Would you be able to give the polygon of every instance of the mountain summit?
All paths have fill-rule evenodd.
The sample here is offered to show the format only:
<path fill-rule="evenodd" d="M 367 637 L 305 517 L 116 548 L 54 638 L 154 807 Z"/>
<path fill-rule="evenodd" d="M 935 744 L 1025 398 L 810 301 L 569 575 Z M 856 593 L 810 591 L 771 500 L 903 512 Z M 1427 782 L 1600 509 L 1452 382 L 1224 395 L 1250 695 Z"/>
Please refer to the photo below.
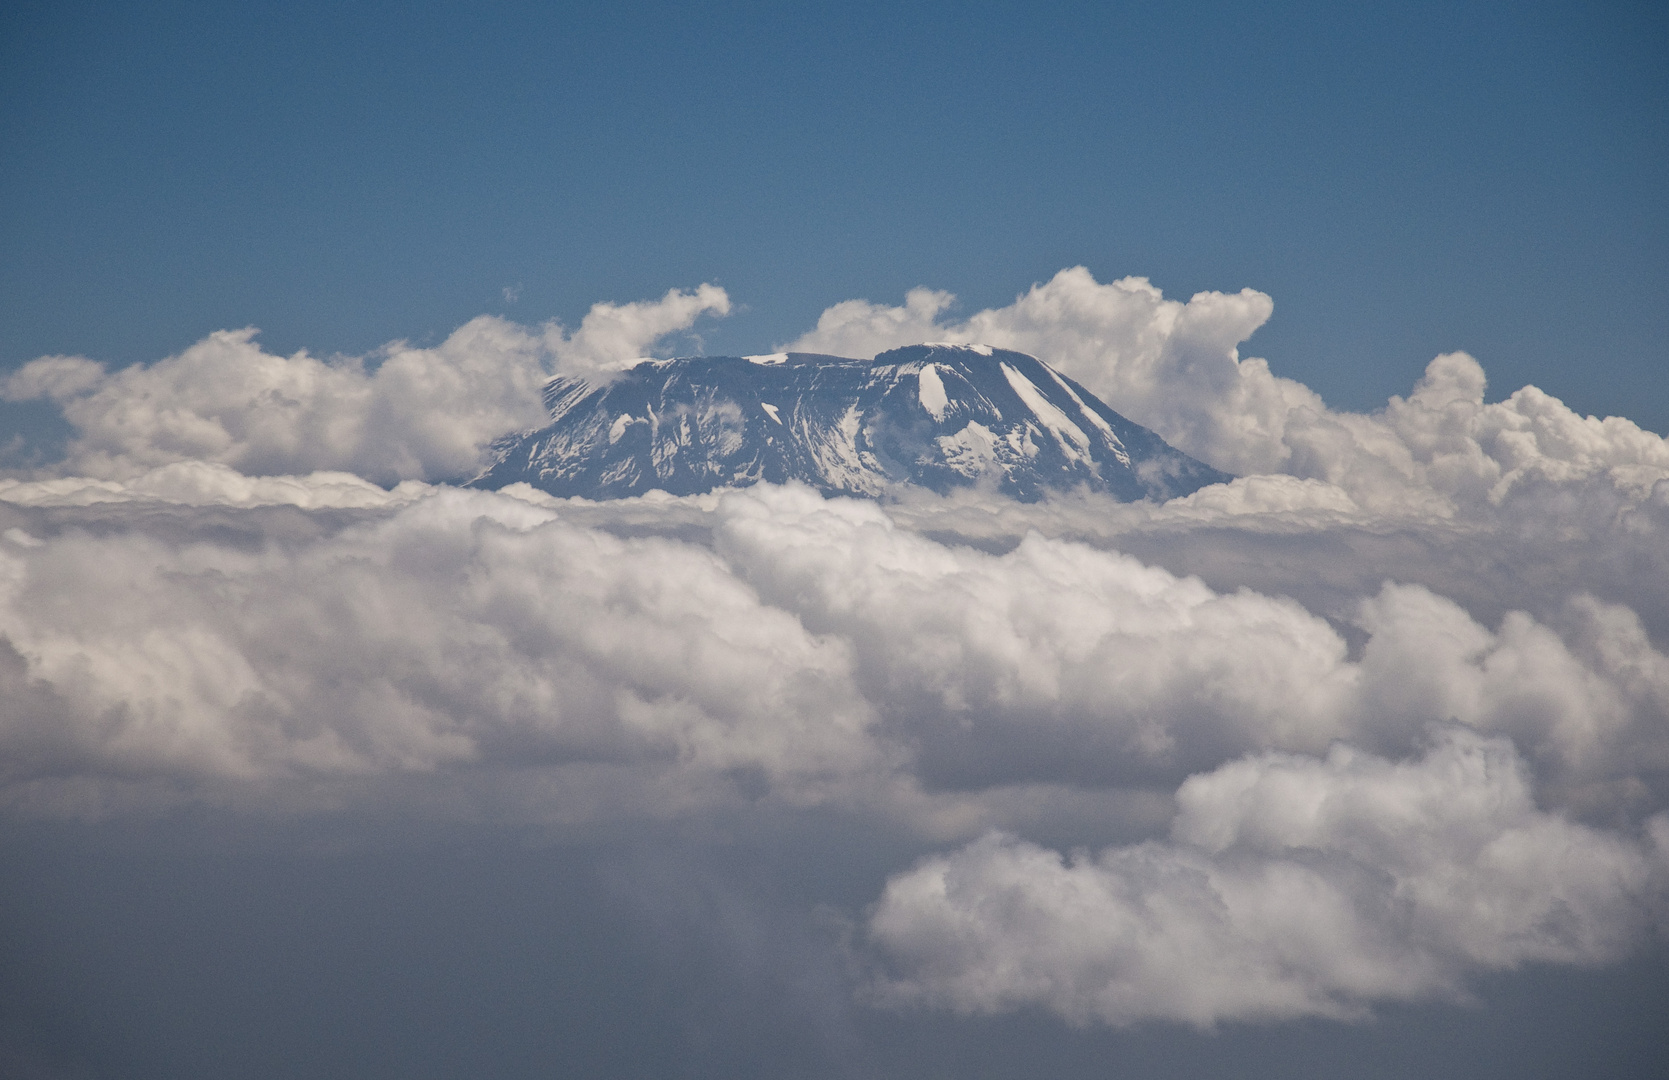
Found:
<path fill-rule="evenodd" d="M 696 357 L 642 362 L 604 385 L 558 376 L 544 389 L 552 423 L 495 443 L 493 463 L 473 484 L 494 489 L 520 481 L 556 495 L 611 499 L 661 489 L 680 496 L 753 483 L 798 480 L 829 494 L 877 496 L 910 484 L 943 493 L 959 487 L 987 487 L 1025 501 L 1082 488 L 1128 501 L 1172 498 L 1231 478 L 1171 447 L 1153 432 L 1121 416 L 1080 385 L 1030 355 L 978 345 L 924 344 L 886 351 L 869 361 L 800 352 L 748 357 Z"/>

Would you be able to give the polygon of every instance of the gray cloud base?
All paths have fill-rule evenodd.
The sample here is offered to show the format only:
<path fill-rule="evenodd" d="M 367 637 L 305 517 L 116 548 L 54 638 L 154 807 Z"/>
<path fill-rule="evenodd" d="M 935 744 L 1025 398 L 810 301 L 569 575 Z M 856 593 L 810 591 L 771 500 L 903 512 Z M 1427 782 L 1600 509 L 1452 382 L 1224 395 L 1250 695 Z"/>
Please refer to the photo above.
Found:
<path fill-rule="evenodd" d="M 1339 746 L 1321 758 L 1265 753 L 1192 777 L 1180 788 L 1172 839 L 1069 856 L 995 833 L 947 856 L 934 856 L 890 880 L 869 921 L 869 936 L 902 975 L 882 977 L 876 990 L 882 1001 L 930 1003 L 973 1014 L 1041 1004 L 1073 1022 L 1180 1019 L 1206 1028 L 1225 1020 L 1359 1015 L 1366 1002 L 1460 993 L 1467 973 L 1534 961 L 1596 964 L 1623 956 L 1653 924 L 1669 867 L 1669 814 L 1652 817 L 1646 840 L 1630 841 L 1535 809 L 1523 765 L 1507 739 L 1484 740 L 1467 729 L 1442 729 L 1423 757 L 1397 763 Z"/>

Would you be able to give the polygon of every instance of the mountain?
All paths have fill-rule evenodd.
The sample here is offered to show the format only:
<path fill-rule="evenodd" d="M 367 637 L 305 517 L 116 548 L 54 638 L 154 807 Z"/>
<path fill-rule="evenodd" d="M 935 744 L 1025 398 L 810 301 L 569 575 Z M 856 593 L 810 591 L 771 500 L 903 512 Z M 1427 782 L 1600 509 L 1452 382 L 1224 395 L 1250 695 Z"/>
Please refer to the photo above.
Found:
<path fill-rule="evenodd" d="M 694 357 L 643 362 L 601 385 L 559 376 L 544 389 L 552 423 L 495 443 L 493 463 L 473 484 L 494 489 L 520 481 L 559 496 L 614 498 L 660 489 L 679 496 L 763 481 L 801 481 L 828 494 L 876 496 L 909 484 L 943 493 L 959 487 L 985 486 L 1025 501 L 1083 488 L 1125 500 L 1166 499 L 1232 478 L 1170 447 L 1159 436 L 1121 416 L 1077 383 L 1030 355 L 983 346 L 926 344 L 887 351 L 868 361 L 801 352 L 749 357 Z"/>

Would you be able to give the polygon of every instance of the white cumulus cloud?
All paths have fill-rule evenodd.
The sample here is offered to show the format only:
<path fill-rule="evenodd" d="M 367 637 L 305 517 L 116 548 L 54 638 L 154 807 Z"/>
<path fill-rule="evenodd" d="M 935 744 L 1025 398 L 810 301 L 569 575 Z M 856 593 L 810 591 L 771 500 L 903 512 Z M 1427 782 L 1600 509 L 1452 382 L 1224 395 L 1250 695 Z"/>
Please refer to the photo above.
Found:
<path fill-rule="evenodd" d="M 1536 809 L 1524 768 L 1510 742 L 1446 728 L 1424 756 L 1399 763 L 1340 747 L 1320 758 L 1265 753 L 1232 762 L 1182 785 L 1172 839 L 1067 855 L 997 833 L 891 878 L 866 927 L 892 968 L 876 987 L 883 999 L 982 1014 L 1040 1005 L 1074 1022 L 1176 1019 L 1207 1027 L 1226 1020 L 1355 1015 L 1371 1002 L 1461 993 L 1466 973 L 1540 961 L 1597 964 L 1619 957 L 1662 916 L 1649 897 L 1660 897 L 1669 866 L 1669 815 L 1653 818 L 1644 838 L 1630 839 L 1588 828 Z"/>
<path fill-rule="evenodd" d="M 954 297 L 925 289 L 912 290 L 902 308 L 851 300 L 826 309 L 816 327 L 786 348 L 859 356 L 926 340 L 981 343 L 1033 353 L 1083 383 L 1117 409 L 1191 454 L 1238 475 L 1280 473 L 1330 482 L 1367 508 L 1426 507 L 1451 513 L 1459 504 L 1498 503 L 1522 484 L 1543 479 L 1560 484 L 1598 479 L 1638 498 L 1669 474 L 1669 442 L 1625 419 L 1581 417 L 1543 391 L 1527 386 L 1500 403 L 1486 404 L 1484 369 L 1464 352 L 1437 357 L 1409 398 L 1393 398 L 1384 411 L 1369 415 L 1331 410 L 1309 387 L 1274 374 L 1264 359 L 1240 356 L 1239 347 L 1274 311 L 1271 297 L 1247 288 L 1237 293 L 1201 292 L 1185 302 L 1165 298 L 1145 277 L 1100 283 L 1084 268 L 1075 266 L 1032 288 L 1006 307 L 982 310 L 961 321 L 941 320 Z"/>
<path fill-rule="evenodd" d="M 1349 626 L 1337 626 L 1290 599 L 1242 588 L 1225 592 L 1113 551 L 1031 533 L 1008 552 L 993 554 L 900 527 L 879 504 L 767 486 L 700 498 L 571 505 L 528 490 L 494 494 L 410 485 L 388 492 L 329 474 L 249 480 L 220 469 L 166 466 L 129 484 L 41 482 L 13 487 L 4 522 L 34 542 L 0 547 L 0 627 L 21 682 L 57 701 L 49 725 L 20 703 L 0 731 L 15 743 L 18 781 L 52 783 L 21 750 L 48 734 L 88 779 L 147 776 L 161 783 L 404 774 L 455 766 L 499 770 L 525 750 L 564 768 L 594 752 L 654 777 L 689 776 L 698 787 L 726 769 L 751 769 L 787 800 L 869 799 L 882 783 L 906 817 L 953 811 L 993 824 L 991 795 L 1017 789 L 1167 787 L 1237 756 L 1265 749 L 1318 753 L 1341 738 L 1384 753 L 1409 753 L 1426 723 L 1452 720 L 1511 736 L 1537 767 L 1542 798 L 1588 815 L 1637 816 L 1655 804 L 1669 760 L 1669 664 L 1631 608 L 1574 594 L 1551 623 L 1511 611 L 1493 628 L 1422 584 L 1385 584 L 1356 603 Z"/>
<path fill-rule="evenodd" d="M 533 329 L 487 315 L 473 319 L 432 349 L 394 342 L 370 356 L 321 360 L 303 351 L 287 357 L 268 353 L 256 342 L 254 328 L 216 332 L 173 358 L 113 371 L 82 357 L 51 356 L 32 361 L 0 383 L 0 397 L 12 401 L 46 398 L 58 404 L 76 432 L 58 472 L 121 480 L 158 466 L 185 461 L 215 462 L 255 476 L 344 470 L 383 485 L 405 480 L 467 479 L 483 466 L 485 449 L 495 438 L 543 421 L 542 387 L 554 372 L 600 379 L 640 357 L 664 336 L 689 327 L 700 315 L 728 313 L 729 297 L 717 286 L 704 285 L 692 291 L 671 291 L 658 301 L 595 305 L 571 334 L 555 322 Z"/>

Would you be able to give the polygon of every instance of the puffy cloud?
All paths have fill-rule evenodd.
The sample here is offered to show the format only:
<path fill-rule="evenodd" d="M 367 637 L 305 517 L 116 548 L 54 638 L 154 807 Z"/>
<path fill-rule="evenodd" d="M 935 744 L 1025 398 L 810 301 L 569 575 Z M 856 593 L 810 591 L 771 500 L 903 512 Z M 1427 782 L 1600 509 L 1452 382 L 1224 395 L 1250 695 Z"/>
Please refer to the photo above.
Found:
<path fill-rule="evenodd" d="M 1408 399 L 1393 397 L 1382 414 L 1360 420 L 1341 413 L 1319 419 L 1287 440 L 1295 448 L 1294 471 L 1327 479 L 1358 493 L 1365 504 L 1413 499 L 1419 493 L 1432 492 L 1451 507 L 1496 507 L 1540 486 L 1560 487 L 1596 483 L 1633 502 L 1649 498 L 1654 485 L 1669 477 L 1669 442 L 1625 419 L 1582 417 L 1537 387 L 1523 387 L 1501 403 L 1485 404 L 1483 368 L 1468 355 L 1454 352 L 1434 359 Z M 1341 426 L 1330 433 L 1327 421 Z"/>
<path fill-rule="evenodd" d="M 687 292 L 671 291 L 659 301 L 595 305 L 571 335 L 555 322 L 535 330 L 486 315 L 470 321 L 433 349 L 394 342 L 369 357 L 320 360 L 303 351 L 287 358 L 268 353 L 255 342 L 255 329 L 216 332 L 173 358 L 111 372 L 84 358 L 53 356 L 35 360 L 3 380 L 0 396 L 12 401 L 47 398 L 58 404 L 77 432 L 59 472 L 120 480 L 175 461 L 215 462 L 255 476 L 345 470 L 377 483 L 466 478 L 480 469 L 487 444 L 508 432 L 536 425 L 546 417 L 539 391 L 554 371 L 597 378 L 630 363 L 667 334 L 689 327 L 703 313 L 727 314 L 729 297 L 714 285 Z"/>
<path fill-rule="evenodd" d="M 822 312 L 815 328 L 787 347 L 795 350 L 853 357 L 868 357 L 893 348 L 935 340 L 945 332 L 937 317 L 954 303 L 954 294 L 919 287 L 908 291 L 903 307 L 891 307 L 862 300 L 849 300 L 838 303 Z"/>
<path fill-rule="evenodd" d="M 1227 1020 L 1357 1015 L 1367 1003 L 1463 992 L 1467 974 L 1538 961 L 1595 964 L 1618 958 L 1661 916 L 1644 898 L 1661 893 L 1669 865 L 1669 817 L 1658 816 L 1640 841 L 1583 827 L 1536 809 L 1525 770 L 1509 741 L 1446 728 L 1419 760 L 1395 762 L 1339 746 L 1322 758 L 1262 753 L 1190 779 L 1180 790 L 1172 840 L 1067 855 L 997 834 L 893 876 L 868 920 L 867 933 L 891 966 L 876 988 L 883 1001 L 937 1005 L 973 1014 L 1040 1005 L 1074 1022 L 1174 1019 L 1205 1027 Z"/>
<path fill-rule="evenodd" d="M 1605 605 L 1584 594 L 1571 598 L 1568 610 L 1576 648 L 1523 612 L 1508 612 L 1496 633 L 1485 631 L 1461 607 L 1418 586 L 1389 586 L 1361 604 L 1358 621 L 1369 634 L 1362 662 L 1362 703 L 1369 720 L 1359 734 L 1366 741 L 1417 728 L 1430 717 L 1453 718 L 1483 729 L 1508 733 L 1532 756 L 1548 785 L 1543 796 L 1602 802 L 1640 796 L 1638 776 L 1669 772 L 1669 660 L 1650 646 L 1637 615 L 1621 605 Z"/>
<path fill-rule="evenodd" d="M 725 290 L 709 283 L 689 291 L 671 290 L 658 301 L 641 301 L 617 305 L 604 302 L 594 304 L 572 335 L 563 335 L 559 328 L 546 326 L 546 336 L 560 373 L 590 379 L 606 378 L 608 373 L 628 366 L 645 356 L 648 349 L 667 335 L 690 328 L 702 314 L 728 315 L 732 305 Z"/>
<path fill-rule="evenodd" d="M 43 398 L 62 400 L 90 391 L 102 381 L 106 374 L 103 366 L 85 357 L 54 355 L 38 358 L 7 377 L 0 391 L 0 397 L 7 401 L 22 401 Z"/>
<path fill-rule="evenodd" d="M 1292 601 L 1243 589 L 1221 592 L 1119 553 L 1028 534 L 1002 556 L 947 545 L 901 528 L 875 503 L 819 499 L 805 490 L 760 491 L 720 502 L 717 548 L 765 599 L 793 610 L 809 628 L 850 640 L 866 692 L 917 747 L 922 777 L 951 786 L 1043 779 L 1098 783 L 1179 777 L 1254 748 L 1319 751 L 1336 737 L 1405 752 L 1426 722 L 1451 719 L 1515 735 L 1559 794 L 1594 808 L 1638 799 L 1639 776 L 1669 773 L 1669 658 L 1655 650 L 1633 610 L 1577 592 L 1558 612 L 1573 641 L 1524 612 L 1507 612 L 1492 632 L 1457 604 L 1420 585 L 1384 584 L 1348 611 L 1349 629 L 1364 635 L 1361 656 L 1353 660 L 1341 630 Z"/>
<path fill-rule="evenodd" d="M 1031 533 L 1008 552 L 993 554 L 900 528 L 879 504 L 769 486 L 702 498 L 568 504 L 527 490 L 495 494 L 413 486 L 383 493 L 328 475 L 250 480 L 172 465 L 138 480 L 128 502 L 113 501 L 109 483 L 66 491 L 62 481 L 22 486 L 11 505 L 0 626 L 26 682 L 57 700 L 54 761 L 73 760 L 88 778 L 141 774 L 183 782 L 405 775 L 450 767 L 505 769 L 523 752 L 561 766 L 600 758 L 685 789 L 724 773 L 784 799 L 854 803 L 887 788 L 894 811 L 939 834 L 1004 823 L 1004 791 L 1165 788 L 1233 757 L 1267 748 L 1318 753 L 1338 738 L 1389 753 L 1407 753 L 1426 723 L 1451 719 L 1514 736 L 1537 767 L 1545 798 L 1587 814 L 1635 819 L 1660 804 L 1669 758 L 1669 665 L 1631 609 L 1577 594 L 1554 625 L 1512 612 L 1493 631 L 1425 586 L 1384 584 L 1337 627 L 1290 599 L 1239 589 L 1225 592 L 1119 553 Z M 34 746 L 42 732 L 28 705 L 0 729 Z"/>
<path fill-rule="evenodd" d="M 626 812 L 658 813 L 704 784 L 815 802 L 826 779 L 867 767 L 878 750 L 865 736 L 871 710 L 850 688 L 845 643 L 811 637 L 785 612 L 765 607 L 706 550 L 656 539 L 624 539 L 564 525 L 547 510 L 499 495 L 440 490 L 390 515 L 288 545 L 217 541 L 218 516 L 182 539 L 127 530 L 99 537 L 76 529 L 0 552 L 0 618 L 14 686 L 34 695 L 7 694 L 0 726 L 15 795 L 31 797 L 60 770 L 117 781 L 142 778 L 182 788 L 244 783 L 254 798 L 271 786 L 380 775 L 432 774 L 450 767 L 548 768 L 555 776 L 616 773 L 644 805 Z M 558 791 L 551 812 L 569 813 L 574 802 Z"/>
<path fill-rule="evenodd" d="M 794 610 L 810 629 L 851 641 L 866 689 L 918 746 L 927 777 L 952 787 L 1041 779 L 1095 781 L 1183 775 L 1247 749 L 1267 745 L 1320 748 L 1339 733 L 1352 681 L 1344 642 L 1328 625 L 1290 601 L 1245 592 L 1226 595 L 1119 554 L 1031 535 L 1001 557 L 941 544 L 897 528 L 875 503 L 822 499 L 800 488 L 728 498 L 721 505 L 717 547 L 766 600 Z"/>
<path fill-rule="evenodd" d="M 1100 283 L 1082 266 L 1035 285 L 1007 307 L 983 310 L 958 323 L 940 321 L 953 298 L 947 293 L 913 290 L 902 309 L 851 300 L 826 310 L 815 328 L 786 348 L 859 356 L 929 339 L 983 343 L 1033 353 L 1082 382 L 1118 409 L 1190 453 L 1236 474 L 1282 473 L 1333 483 L 1366 509 L 1454 513 L 1462 507 L 1498 505 L 1521 487 L 1539 480 L 1561 485 L 1600 481 L 1637 500 L 1669 474 L 1669 442 L 1623 418 L 1583 418 L 1537 388 L 1526 387 L 1502 402 L 1486 405 L 1484 369 L 1464 352 L 1437 357 L 1409 398 L 1393 398 L 1384 411 L 1370 415 L 1333 411 L 1308 387 L 1273 374 L 1265 360 L 1241 357 L 1237 347 L 1271 316 L 1272 300 L 1253 290 L 1198 293 L 1185 303 L 1167 299 L 1143 277 Z"/>
<path fill-rule="evenodd" d="M 1461 993 L 1471 974 L 1532 961 L 1602 963 L 1641 943 L 1669 894 L 1662 854 L 1669 841 L 1669 461 L 1664 440 L 1623 420 L 1580 417 L 1534 387 L 1486 404 L 1482 368 L 1461 353 L 1437 358 L 1414 390 L 1373 415 L 1339 413 L 1236 348 L 1269 315 L 1269 299 L 1249 290 L 1169 302 L 1142 278 L 1104 284 L 1068 269 L 1006 307 L 948 323 L 949 294 L 914 290 L 903 307 L 836 304 L 794 348 L 862 355 L 915 340 L 978 340 L 1038 353 L 1186 448 L 1250 475 L 1159 506 L 1076 496 L 1023 506 L 976 490 L 875 504 L 768 486 L 683 499 L 557 500 L 521 485 L 487 494 L 423 482 L 470 473 L 493 437 L 540 419 L 539 388 L 554 370 L 599 381 L 729 298 L 713 286 L 637 304 L 597 305 L 574 332 L 478 318 L 433 350 L 394 345 L 365 360 L 267 355 L 247 331 L 214 335 L 173 359 L 115 372 L 73 356 L 37 359 L 4 382 L 6 397 L 57 401 L 78 433 L 58 474 L 0 480 L 0 799 L 14 811 L 113 813 L 127 800 L 229 803 L 251 810 L 509 815 L 604 831 L 629 818 L 702 824 L 817 820 L 885 832 L 899 868 L 925 850 L 967 844 L 895 876 L 868 917 L 865 946 L 886 960 L 877 1000 L 982 1012 L 1041 1006 L 1075 1021 L 1216 1020 L 1356 1014 L 1376 1001 Z"/>
<path fill-rule="evenodd" d="M 901 309 L 852 300 L 826 310 L 816 328 L 786 348 L 860 356 L 924 340 L 982 343 L 1033 353 L 1087 386 L 1136 421 L 1155 429 L 1175 444 L 1236 473 L 1279 471 L 1280 418 L 1296 407 L 1323 408 L 1319 398 L 1296 382 L 1271 377 L 1263 360 L 1240 360 L 1235 347 L 1270 317 L 1274 305 L 1267 295 L 1248 289 L 1237 294 L 1199 293 L 1185 304 L 1165 297 L 1146 278 L 1132 277 L 1101 285 L 1085 268 L 1075 266 L 1032 288 L 1006 308 L 981 310 L 962 322 L 942 323 L 938 317 L 955 299 L 947 293 L 914 289 Z"/>

